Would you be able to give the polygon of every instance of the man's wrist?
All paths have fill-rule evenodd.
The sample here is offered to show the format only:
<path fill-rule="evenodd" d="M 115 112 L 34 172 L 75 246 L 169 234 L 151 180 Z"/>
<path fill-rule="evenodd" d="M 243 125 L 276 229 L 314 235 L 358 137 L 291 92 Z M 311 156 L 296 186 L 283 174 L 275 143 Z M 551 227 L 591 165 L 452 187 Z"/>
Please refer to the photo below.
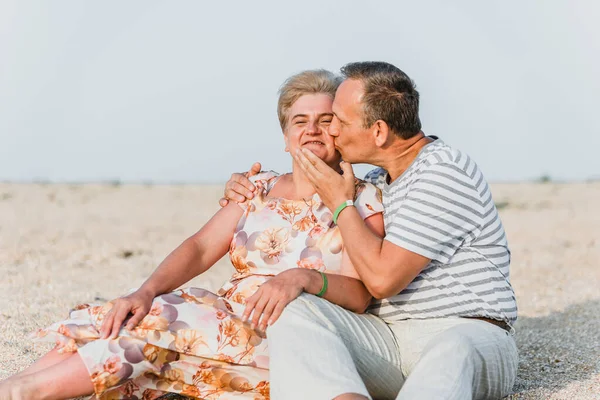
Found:
<path fill-rule="evenodd" d="M 316 270 L 310 269 L 299 269 L 299 271 L 302 271 L 303 278 L 302 281 L 303 290 L 307 293 L 312 294 L 318 294 L 322 287 L 322 277 L 320 273 Z"/>

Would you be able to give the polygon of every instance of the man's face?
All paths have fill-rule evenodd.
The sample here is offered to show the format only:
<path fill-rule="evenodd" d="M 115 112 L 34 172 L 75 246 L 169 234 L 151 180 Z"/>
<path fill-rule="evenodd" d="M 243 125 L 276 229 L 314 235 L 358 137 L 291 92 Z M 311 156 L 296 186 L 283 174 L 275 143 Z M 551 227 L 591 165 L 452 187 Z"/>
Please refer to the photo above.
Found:
<path fill-rule="evenodd" d="M 369 130 L 363 127 L 363 115 L 361 101 L 364 92 L 363 85 L 360 81 L 356 80 L 347 79 L 338 87 L 332 107 L 334 117 L 329 128 L 329 134 L 335 138 L 334 142 L 336 148 L 341 154 L 344 161 L 352 163 L 360 163 L 369 162 L 369 158 L 370 150 L 373 146 Z"/>

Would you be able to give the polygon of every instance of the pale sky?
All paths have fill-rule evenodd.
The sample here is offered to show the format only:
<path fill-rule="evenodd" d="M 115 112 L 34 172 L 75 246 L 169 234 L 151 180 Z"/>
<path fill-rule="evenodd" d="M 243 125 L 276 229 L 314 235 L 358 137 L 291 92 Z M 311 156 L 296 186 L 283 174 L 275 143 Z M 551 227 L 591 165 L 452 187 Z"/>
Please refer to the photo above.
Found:
<path fill-rule="evenodd" d="M 545 174 L 559 180 L 583 180 L 600 177 L 600 3 L 596 1 L 372 1 L 234 1 L 212 2 L 190 1 L 46 1 L 0 0 L 0 181 L 26 181 L 224 182 L 232 172 L 247 170 L 253 161 L 261 161 L 264 168 L 284 172 L 292 167 L 276 117 L 277 90 L 286 77 L 304 69 L 325 68 L 336 71 L 348 61 L 381 60 L 395 64 L 415 80 L 421 95 L 421 117 L 424 131 L 472 155 L 490 181 L 514 181 L 535 179 Z M 356 170 L 359 175 L 367 171 L 364 166 Z"/>

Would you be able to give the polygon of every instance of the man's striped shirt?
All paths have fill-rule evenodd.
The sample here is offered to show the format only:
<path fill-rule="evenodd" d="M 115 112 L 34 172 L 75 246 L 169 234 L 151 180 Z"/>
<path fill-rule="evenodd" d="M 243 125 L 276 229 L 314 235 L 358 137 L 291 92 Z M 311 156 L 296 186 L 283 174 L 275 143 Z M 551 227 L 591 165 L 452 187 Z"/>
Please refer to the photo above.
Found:
<path fill-rule="evenodd" d="M 386 299 L 374 301 L 368 311 L 389 322 L 414 318 L 418 319 L 454 316 L 473 317 L 486 317 L 512 323 L 517 319 L 516 300 L 509 279 L 510 254 L 505 233 L 487 183 L 477 165 L 465 154 L 450 147 L 438 139 L 424 147 L 409 168 L 391 184 L 387 183 L 387 172 L 380 168 L 369 172 L 365 179 L 380 188 L 383 193 L 385 232 L 385 240 L 403 248 L 431 259 L 430 264 L 399 294 Z"/>

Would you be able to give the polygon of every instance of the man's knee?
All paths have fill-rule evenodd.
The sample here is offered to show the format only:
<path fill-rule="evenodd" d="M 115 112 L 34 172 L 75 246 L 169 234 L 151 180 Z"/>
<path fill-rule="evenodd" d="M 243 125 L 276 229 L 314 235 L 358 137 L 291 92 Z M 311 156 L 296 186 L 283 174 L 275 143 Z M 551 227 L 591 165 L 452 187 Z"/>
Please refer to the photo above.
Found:
<path fill-rule="evenodd" d="M 452 360 L 456 365 L 463 364 L 470 364 L 477 352 L 473 341 L 469 336 L 458 330 L 451 330 L 443 334 L 433 338 L 423 351 L 423 353 L 438 359 Z"/>

